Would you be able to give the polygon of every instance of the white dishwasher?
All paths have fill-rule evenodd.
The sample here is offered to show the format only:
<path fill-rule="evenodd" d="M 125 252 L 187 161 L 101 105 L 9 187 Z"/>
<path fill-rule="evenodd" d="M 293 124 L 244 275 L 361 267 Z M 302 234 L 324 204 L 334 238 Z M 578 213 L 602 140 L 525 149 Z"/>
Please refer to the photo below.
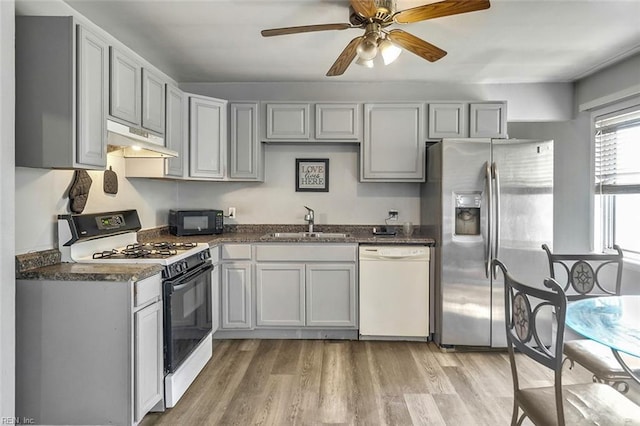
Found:
<path fill-rule="evenodd" d="M 429 332 L 429 246 L 374 246 L 360 245 L 359 252 L 359 332 L 361 339 L 370 339 L 427 340 Z"/>

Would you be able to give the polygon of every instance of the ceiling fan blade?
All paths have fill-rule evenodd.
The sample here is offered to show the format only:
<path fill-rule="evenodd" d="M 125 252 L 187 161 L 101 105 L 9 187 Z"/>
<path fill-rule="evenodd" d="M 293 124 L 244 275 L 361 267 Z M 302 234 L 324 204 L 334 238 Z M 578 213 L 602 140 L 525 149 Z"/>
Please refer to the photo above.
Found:
<path fill-rule="evenodd" d="M 377 9 L 376 5 L 374 0 L 350 0 L 351 5 L 355 12 L 362 16 L 366 18 L 372 17 L 376 15 Z"/>
<path fill-rule="evenodd" d="M 343 74 L 354 59 L 356 55 L 356 50 L 358 46 L 365 37 L 360 36 L 353 39 L 349 43 L 336 60 L 332 66 L 327 73 L 326 76 L 337 76 Z"/>
<path fill-rule="evenodd" d="M 310 32 L 333 30 L 342 30 L 352 28 L 352 24 L 342 23 L 338 23 L 334 24 L 326 24 L 312 25 L 291 27 L 287 27 L 272 29 L 262 30 L 261 33 L 263 37 L 267 37 L 274 36 L 292 34 Z"/>
<path fill-rule="evenodd" d="M 486 9 L 490 7 L 490 0 L 446 0 L 439 2 L 425 5 L 401 11 L 394 15 L 394 21 L 401 24 L 410 23 L 436 18 L 458 14 Z"/>
<path fill-rule="evenodd" d="M 392 42 L 417 55 L 431 62 L 435 62 L 445 56 L 447 52 L 415 36 L 400 29 L 395 29 L 387 33 Z"/>

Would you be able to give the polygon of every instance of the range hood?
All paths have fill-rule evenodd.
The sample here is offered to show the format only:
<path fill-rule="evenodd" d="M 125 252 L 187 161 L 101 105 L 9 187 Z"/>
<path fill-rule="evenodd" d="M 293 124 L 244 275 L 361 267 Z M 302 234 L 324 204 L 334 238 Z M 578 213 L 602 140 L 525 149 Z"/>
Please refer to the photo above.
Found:
<path fill-rule="evenodd" d="M 130 127 L 111 120 L 107 120 L 108 140 L 107 139 L 108 152 L 112 152 L 118 150 L 122 151 L 123 157 L 146 158 L 158 158 L 179 157 L 178 152 L 168 149 L 164 145 L 164 139 L 161 137 L 134 127 Z"/>

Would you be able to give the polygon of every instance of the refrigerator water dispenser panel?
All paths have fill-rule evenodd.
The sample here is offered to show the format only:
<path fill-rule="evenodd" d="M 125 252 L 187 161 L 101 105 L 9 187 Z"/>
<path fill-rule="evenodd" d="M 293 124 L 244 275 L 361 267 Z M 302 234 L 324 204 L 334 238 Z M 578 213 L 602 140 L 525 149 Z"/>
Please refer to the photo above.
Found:
<path fill-rule="evenodd" d="M 455 201 L 454 230 L 454 235 L 459 236 L 481 236 L 480 226 L 482 194 L 475 192 L 473 193 L 455 193 L 454 196 Z"/>

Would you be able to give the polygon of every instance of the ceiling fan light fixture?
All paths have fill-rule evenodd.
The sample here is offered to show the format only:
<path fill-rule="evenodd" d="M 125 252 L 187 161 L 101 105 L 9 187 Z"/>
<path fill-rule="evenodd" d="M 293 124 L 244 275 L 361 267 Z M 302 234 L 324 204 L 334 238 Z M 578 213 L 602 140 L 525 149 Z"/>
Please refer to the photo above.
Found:
<path fill-rule="evenodd" d="M 375 33 L 370 33 L 365 36 L 363 41 L 359 44 L 356 50 L 358 57 L 364 60 L 373 60 L 377 56 L 378 52 L 378 45 L 377 41 L 378 37 Z"/>
<path fill-rule="evenodd" d="M 394 44 L 388 39 L 385 39 L 380 42 L 378 48 L 381 55 L 383 59 L 384 64 L 388 65 L 395 61 L 399 56 L 402 51 L 402 49 Z"/>
<path fill-rule="evenodd" d="M 355 62 L 358 65 L 363 66 L 367 68 L 372 68 L 374 67 L 374 63 L 373 59 L 369 60 L 365 60 L 360 57 L 358 57 Z"/>

